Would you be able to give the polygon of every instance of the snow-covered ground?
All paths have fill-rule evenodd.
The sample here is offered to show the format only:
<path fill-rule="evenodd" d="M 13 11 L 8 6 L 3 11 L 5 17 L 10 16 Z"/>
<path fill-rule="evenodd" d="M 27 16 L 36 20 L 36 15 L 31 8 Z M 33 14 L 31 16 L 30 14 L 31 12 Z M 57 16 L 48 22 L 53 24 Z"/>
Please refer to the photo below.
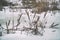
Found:
<path fill-rule="evenodd" d="M 48 28 L 44 29 L 45 31 L 43 34 L 43 36 L 39 35 L 33 35 L 29 33 L 27 36 L 27 33 L 23 32 L 22 35 L 20 31 L 16 31 L 16 33 L 14 34 L 6 34 L 1 37 L 0 36 L 0 40 L 60 40 L 60 33 L 59 29 L 60 31 L 60 26 L 58 26 L 59 28 L 58 29 L 54 29 Z M 50 23 L 55 21 L 55 23 L 60 23 L 59 18 L 60 20 L 60 15 L 59 17 L 60 14 L 58 13 L 55 15 L 51 14 L 53 15 L 52 18 L 49 14 L 49 12 L 46 17 L 49 16 L 46 20 L 48 20 L 48 24 L 46 25 L 50 25 Z M 23 22 L 23 18 L 21 19 L 22 21 L 20 22 Z M 44 16 L 40 17 L 43 19 L 42 17 Z M 22 16 L 25 17 L 27 16 Z M 42 13 L 41 15 L 43 15 Z M 54 17 L 54 21 L 53 19 Z M 27 18 L 26 20 L 28 20 Z M 20 26 L 22 26 L 21 24 Z M 26 24 L 25 23 L 25 25 L 26 25 Z"/>
<path fill-rule="evenodd" d="M 11 20 L 11 25 L 10 23 L 9 28 L 12 28 L 12 21 L 14 17 L 14 25 L 18 24 L 17 23 L 17 20 L 20 14 L 22 13 L 23 14 L 20 21 L 22 23 L 17 27 L 19 28 L 23 28 L 21 27 L 25 26 L 29 27 L 29 25 L 30 27 L 29 22 L 31 22 L 37 19 L 38 15 L 40 17 L 39 21 L 40 19 L 39 23 L 41 21 L 43 24 L 44 25 L 47 27 L 44 29 L 45 31 L 43 34 L 43 36 L 39 35 L 34 35 L 30 33 L 28 33 L 28 36 L 26 32 L 22 32 L 22 33 L 21 35 L 21 31 L 16 31 L 13 35 L 12 33 L 8 34 L 7 34 L 3 32 L 3 36 L 0 37 L 0 40 L 60 40 L 60 15 L 60 11 L 54 11 L 54 14 L 52 11 L 48 11 L 46 17 L 44 19 L 44 16 L 45 12 L 44 12 L 41 14 L 36 14 L 35 19 L 33 19 L 34 13 L 31 13 L 30 10 L 28 10 L 29 14 L 31 20 L 29 20 L 27 15 L 24 9 L 19 10 L 21 9 L 15 10 L 14 10 L 16 12 L 13 12 L 13 10 L 9 8 L 10 7 L 4 7 L 7 9 L 4 10 L 3 8 L 3 11 L 0 11 L 0 22 L 5 29 L 6 27 L 6 23 L 5 25 L 6 21 Z M 54 22 L 55 24 L 59 24 L 59 25 L 55 27 L 58 27 L 58 29 L 56 29 L 49 28 L 50 26 L 50 25 Z M 16 3 L 20 4 L 20 7 L 22 5 L 20 0 L 20 3 L 19 0 L 6 0 L 14 3 Z M 47 24 L 44 23 L 47 21 Z M 57 7 L 60 8 L 60 6 Z M 57 1 L 58 1 L 59 0 L 57 0 Z M 19 6 L 19 5 L 18 4 L 18 6 Z M 32 26 L 33 26 L 33 25 L 32 24 Z M 6 32 L 6 31 L 5 30 L 5 32 Z"/>
<path fill-rule="evenodd" d="M 22 35 L 20 31 L 16 31 L 16 33 L 14 34 L 6 34 L 1 37 L 0 36 L 0 40 L 60 40 L 60 34 L 59 36 L 60 32 L 60 13 L 59 11 L 55 11 L 56 14 L 53 13 L 48 11 L 47 13 L 48 13 L 45 18 L 43 18 L 44 16 L 44 12 L 41 14 L 36 14 L 36 19 L 39 15 L 40 17 L 41 22 L 42 20 L 43 25 L 46 20 L 47 22 L 47 24 L 45 24 L 46 28 L 44 29 L 45 31 L 43 34 L 43 36 L 39 35 L 34 35 L 29 33 L 27 36 L 27 33 L 23 32 L 22 31 Z M 22 16 L 20 22 L 22 23 L 18 26 L 20 27 L 27 26 L 29 26 L 29 22 L 31 22 L 33 21 L 33 15 L 35 15 L 29 12 L 30 18 L 32 20 L 29 21 L 29 20 L 26 13 L 22 10 L 23 15 Z M 6 13 L 5 11 L 6 14 L 5 15 L 6 19 L 9 19 L 7 20 L 11 19 L 12 21 L 13 17 L 12 19 L 13 15 L 12 12 L 13 14 L 13 12 L 6 11 L 9 10 L 10 9 L 8 9 L 6 10 L 5 9 Z M 59 25 L 55 27 L 58 27 L 58 29 L 52 29 L 48 27 L 54 22 L 55 24 L 59 24 Z M 20 14 L 20 12 L 14 12 L 14 20 L 15 18 L 15 23 L 18 23 L 16 21 L 18 17 L 18 14 Z M 10 24 L 9 29 L 11 26 Z M 4 24 L 3 27 L 5 27 Z M 28 11 L 30 11 L 29 9 Z M 2 12 L 4 13 L 4 11 Z M 35 18 L 34 20 L 36 20 Z M 8 13 L 9 13 L 9 14 L 8 15 Z M 3 15 L 2 14 L 2 16 L 3 16 Z M 4 20 L 4 17 L 3 18 Z"/>
<path fill-rule="evenodd" d="M 0 40 L 60 40 L 60 34 L 59 36 L 60 32 L 59 30 L 60 30 L 60 29 L 49 29 L 45 29 L 44 35 L 42 36 L 38 35 L 34 35 L 30 34 L 26 35 L 26 33 L 24 31 L 21 35 L 20 31 L 16 31 L 16 33 L 14 34 L 8 34 L 1 37 Z M 52 31 L 57 30 L 54 32 Z"/>

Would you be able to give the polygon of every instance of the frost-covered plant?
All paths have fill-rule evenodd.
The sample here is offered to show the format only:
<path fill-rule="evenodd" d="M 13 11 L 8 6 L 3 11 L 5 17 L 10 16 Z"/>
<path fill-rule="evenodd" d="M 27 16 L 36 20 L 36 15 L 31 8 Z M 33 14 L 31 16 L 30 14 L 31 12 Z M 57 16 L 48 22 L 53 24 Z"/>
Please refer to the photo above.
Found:
<path fill-rule="evenodd" d="M 9 34 L 9 27 L 7 26 L 9 26 L 11 21 L 9 20 L 10 21 L 6 22 L 6 26 L 7 34 Z"/>
<path fill-rule="evenodd" d="M 37 34 L 40 34 L 43 35 L 43 33 L 40 32 L 39 30 L 40 27 L 42 31 L 44 29 L 44 27 L 42 23 L 41 24 L 39 19 L 41 18 L 38 15 L 37 20 L 32 20 L 31 24 L 29 24 L 31 26 L 31 25 L 34 25 L 32 27 L 29 27 L 29 28 L 26 27 L 24 29 L 26 29 L 27 31 L 29 30 L 30 31 L 31 30 L 31 33 L 37 35 Z M 30 22 L 31 19 L 30 19 L 29 13 L 27 12 L 27 10 L 26 10 L 26 13 L 28 18 Z M 34 14 L 33 19 L 35 18 L 36 14 Z M 38 26 L 38 25 L 40 25 Z M 27 29 L 29 29 L 27 30 Z"/>
<path fill-rule="evenodd" d="M 17 18 L 17 23 L 15 27 L 16 27 L 16 31 L 17 29 L 17 28 L 20 24 L 20 19 L 21 21 L 22 14 L 20 14 L 18 20 Z"/>

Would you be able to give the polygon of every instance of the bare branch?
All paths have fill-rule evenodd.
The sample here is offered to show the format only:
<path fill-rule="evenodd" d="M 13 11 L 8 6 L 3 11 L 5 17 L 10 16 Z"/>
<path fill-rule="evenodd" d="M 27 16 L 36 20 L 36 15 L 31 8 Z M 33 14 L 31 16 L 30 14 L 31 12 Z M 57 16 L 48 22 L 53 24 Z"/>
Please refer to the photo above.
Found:
<path fill-rule="evenodd" d="M 20 14 L 18 19 L 16 20 L 19 22 L 22 16 L 22 14 Z"/>
<path fill-rule="evenodd" d="M 30 20 L 30 17 L 28 12 L 26 11 L 28 10 L 25 10 L 29 20 Z"/>
<path fill-rule="evenodd" d="M 7 34 L 9 34 L 9 31 L 8 26 L 9 26 L 11 21 L 9 20 L 10 21 L 6 22 Z"/>
<path fill-rule="evenodd" d="M 33 20 L 35 18 L 36 14 L 36 12 L 33 17 Z"/>
<path fill-rule="evenodd" d="M 50 27 L 51 28 L 56 28 L 58 27 L 54 27 L 59 25 L 60 24 L 56 24 L 52 23 Z"/>
<path fill-rule="evenodd" d="M 45 18 L 47 14 L 47 12 L 45 12 L 44 17 Z"/>

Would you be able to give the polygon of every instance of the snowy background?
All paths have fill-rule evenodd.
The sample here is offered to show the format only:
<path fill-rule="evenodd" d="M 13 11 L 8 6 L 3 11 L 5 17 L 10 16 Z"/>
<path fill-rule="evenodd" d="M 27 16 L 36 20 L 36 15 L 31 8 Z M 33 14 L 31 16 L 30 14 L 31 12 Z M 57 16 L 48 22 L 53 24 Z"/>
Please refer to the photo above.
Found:
<path fill-rule="evenodd" d="M 39 15 L 40 19 L 40 21 L 47 27 L 44 29 L 45 31 L 43 34 L 43 36 L 39 35 L 33 35 L 30 33 L 29 32 L 27 36 L 27 33 L 23 31 L 21 35 L 21 31 L 15 31 L 15 33 L 14 34 L 10 33 L 11 34 L 6 34 L 6 31 L 3 31 L 3 35 L 4 36 L 0 37 L 0 40 L 60 40 L 60 15 L 60 11 L 56 11 L 58 10 L 51 12 L 53 11 L 47 11 L 47 14 L 45 18 L 44 17 L 45 12 L 42 12 L 42 14 L 36 14 L 35 18 L 34 20 L 33 17 L 34 13 L 31 13 L 31 9 L 28 9 L 29 15 L 31 20 L 29 21 L 29 20 L 25 11 L 27 9 L 18 9 L 17 11 L 13 12 L 13 10 L 8 7 L 10 6 L 6 7 L 5 6 L 5 11 L 3 8 L 3 11 L 0 11 L 0 22 L 2 25 L 2 27 L 6 28 L 6 26 L 5 22 L 9 20 L 13 20 L 14 17 L 14 25 L 18 24 L 17 23 L 17 20 L 20 14 L 22 14 L 22 16 L 20 22 L 21 22 L 19 26 L 17 27 L 21 29 L 23 26 L 29 27 L 29 25 L 30 27 L 29 22 L 33 22 L 31 21 L 36 20 L 36 19 Z M 59 24 L 59 25 L 55 27 L 59 28 L 57 29 L 53 28 L 55 29 L 49 28 L 50 26 L 54 21 L 55 24 Z M 19 3 L 21 3 L 15 0 L 11 1 L 13 0 L 9 0 L 12 2 L 14 2 L 14 1 Z M 12 28 L 12 21 L 11 24 L 10 23 L 9 28 Z M 44 22 L 46 22 L 47 20 L 47 24 L 44 24 Z M 54 13 L 55 13 L 55 14 L 54 15 Z M 54 31 L 55 31 L 55 32 L 54 33 Z"/>

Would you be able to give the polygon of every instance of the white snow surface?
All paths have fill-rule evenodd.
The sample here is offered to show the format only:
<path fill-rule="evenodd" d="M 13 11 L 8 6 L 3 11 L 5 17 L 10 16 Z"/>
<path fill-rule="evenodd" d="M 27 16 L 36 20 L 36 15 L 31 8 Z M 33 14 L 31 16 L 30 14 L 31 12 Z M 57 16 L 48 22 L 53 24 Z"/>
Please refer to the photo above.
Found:
<path fill-rule="evenodd" d="M 43 34 L 43 36 L 39 35 L 34 35 L 29 33 L 27 36 L 27 33 L 23 32 L 22 35 L 20 31 L 16 31 L 16 33 L 14 34 L 6 34 L 1 37 L 0 36 L 0 40 L 60 40 L 60 34 L 59 36 L 60 32 L 59 30 L 60 30 L 60 13 L 59 11 L 55 11 L 56 14 L 55 15 L 51 12 L 48 11 L 46 17 L 44 18 L 43 19 L 44 15 L 45 12 L 44 12 L 41 14 L 36 14 L 35 19 L 34 19 L 35 21 L 37 17 L 40 16 L 40 19 L 38 19 L 42 21 L 41 22 L 48 28 L 44 29 L 45 31 Z M 25 10 L 24 12 L 23 9 L 21 13 L 19 12 L 14 12 L 14 14 L 13 16 L 13 12 L 9 12 L 9 9 L 8 9 L 6 10 L 5 11 L 5 15 L 6 19 L 9 19 L 7 20 L 12 19 L 10 20 L 14 19 L 11 17 L 15 16 L 14 17 L 15 20 L 14 20 L 16 24 L 18 22 L 16 21 L 18 17 L 18 14 L 24 13 L 23 14 L 21 20 L 20 19 L 21 25 L 20 23 L 19 27 L 27 26 L 28 27 L 29 26 L 29 22 L 31 22 L 33 21 L 33 15 L 35 15 L 29 12 L 29 15 L 31 20 L 29 21 L 29 20 L 26 13 L 25 14 Z M 59 27 L 59 29 L 53 29 L 49 29 L 49 27 L 53 22 L 57 24 L 59 24 L 57 27 Z M 46 24 L 44 24 L 45 21 L 49 22 Z M 13 27 L 11 26 L 13 25 L 9 25 L 9 28 Z M 5 27 L 4 24 L 3 27 Z M 28 11 L 30 11 L 29 9 Z M 54 30 L 55 32 L 53 32 Z M 4 14 L 4 11 L 3 12 Z M 52 16 L 51 17 L 51 15 L 52 15 Z M 25 21 L 26 21 L 26 22 L 25 23 Z M 14 23 L 14 25 L 15 25 L 15 24 Z M 56 30 L 57 31 L 55 31 L 55 30 Z"/>
<path fill-rule="evenodd" d="M 43 19 L 44 12 L 41 15 L 36 14 L 36 18 L 37 16 L 40 16 L 41 21 L 44 23 L 45 21 L 48 21 L 48 23 L 46 25 L 47 28 L 44 29 L 46 31 L 43 33 L 43 36 L 40 35 L 33 35 L 34 34 L 28 33 L 28 36 L 26 32 L 22 32 L 22 34 L 21 34 L 21 31 L 16 31 L 16 33 L 15 34 L 6 34 L 1 37 L 0 37 L 0 40 L 60 40 L 60 35 L 59 34 L 60 34 L 60 31 L 59 30 L 60 30 L 60 25 L 56 26 L 56 27 L 59 27 L 58 29 L 51 29 L 51 28 L 49 28 L 49 25 L 51 25 L 54 22 L 54 23 L 57 23 L 60 24 L 60 15 L 58 11 L 57 10 L 55 15 L 54 14 L 52 14 L 52 12 L 49 13 L 49 12 L 47 12 L 48 14 L 46 15 L 45 19 Z M 23 14 L 22 18 L 21 18 L 21 23 L 20 26 L 24 27 L 23 26 L 29 26 L 28 22 L 30 21 L 28 19 L 27 17 L 26 14 Z M 30 14 L 31 17 L 31 21 L 34 19 L 32 18 L 34 14 Z M 24 20 L 26 20 L 26 23 L 24 23 Z M 52 14 L 53 16 L 50 15 Z M 54 33 L 53 31 L 55 31 Z M 23 19 L 25 19 L 23 20 Z M 44 20 L 46 20 L 44 21 Z"/>
<path fill-rule="evenodd" d="M 16 33 L 14 34 L 7 34 L 1 37 L 0 36 L 0 40 L 60 40 L 60 35 L 59 34 L 60 32 L 59 31 L 60 29 L 45 29 L 44 35 L 43 36 L 37 35 L 28 34 L 28 35 L 24 32 L 23 31 L 22 35 L 20 31 L 16 31 Z M 51 32 L 54 30 L 56 30 L 56 32 Z"/>

